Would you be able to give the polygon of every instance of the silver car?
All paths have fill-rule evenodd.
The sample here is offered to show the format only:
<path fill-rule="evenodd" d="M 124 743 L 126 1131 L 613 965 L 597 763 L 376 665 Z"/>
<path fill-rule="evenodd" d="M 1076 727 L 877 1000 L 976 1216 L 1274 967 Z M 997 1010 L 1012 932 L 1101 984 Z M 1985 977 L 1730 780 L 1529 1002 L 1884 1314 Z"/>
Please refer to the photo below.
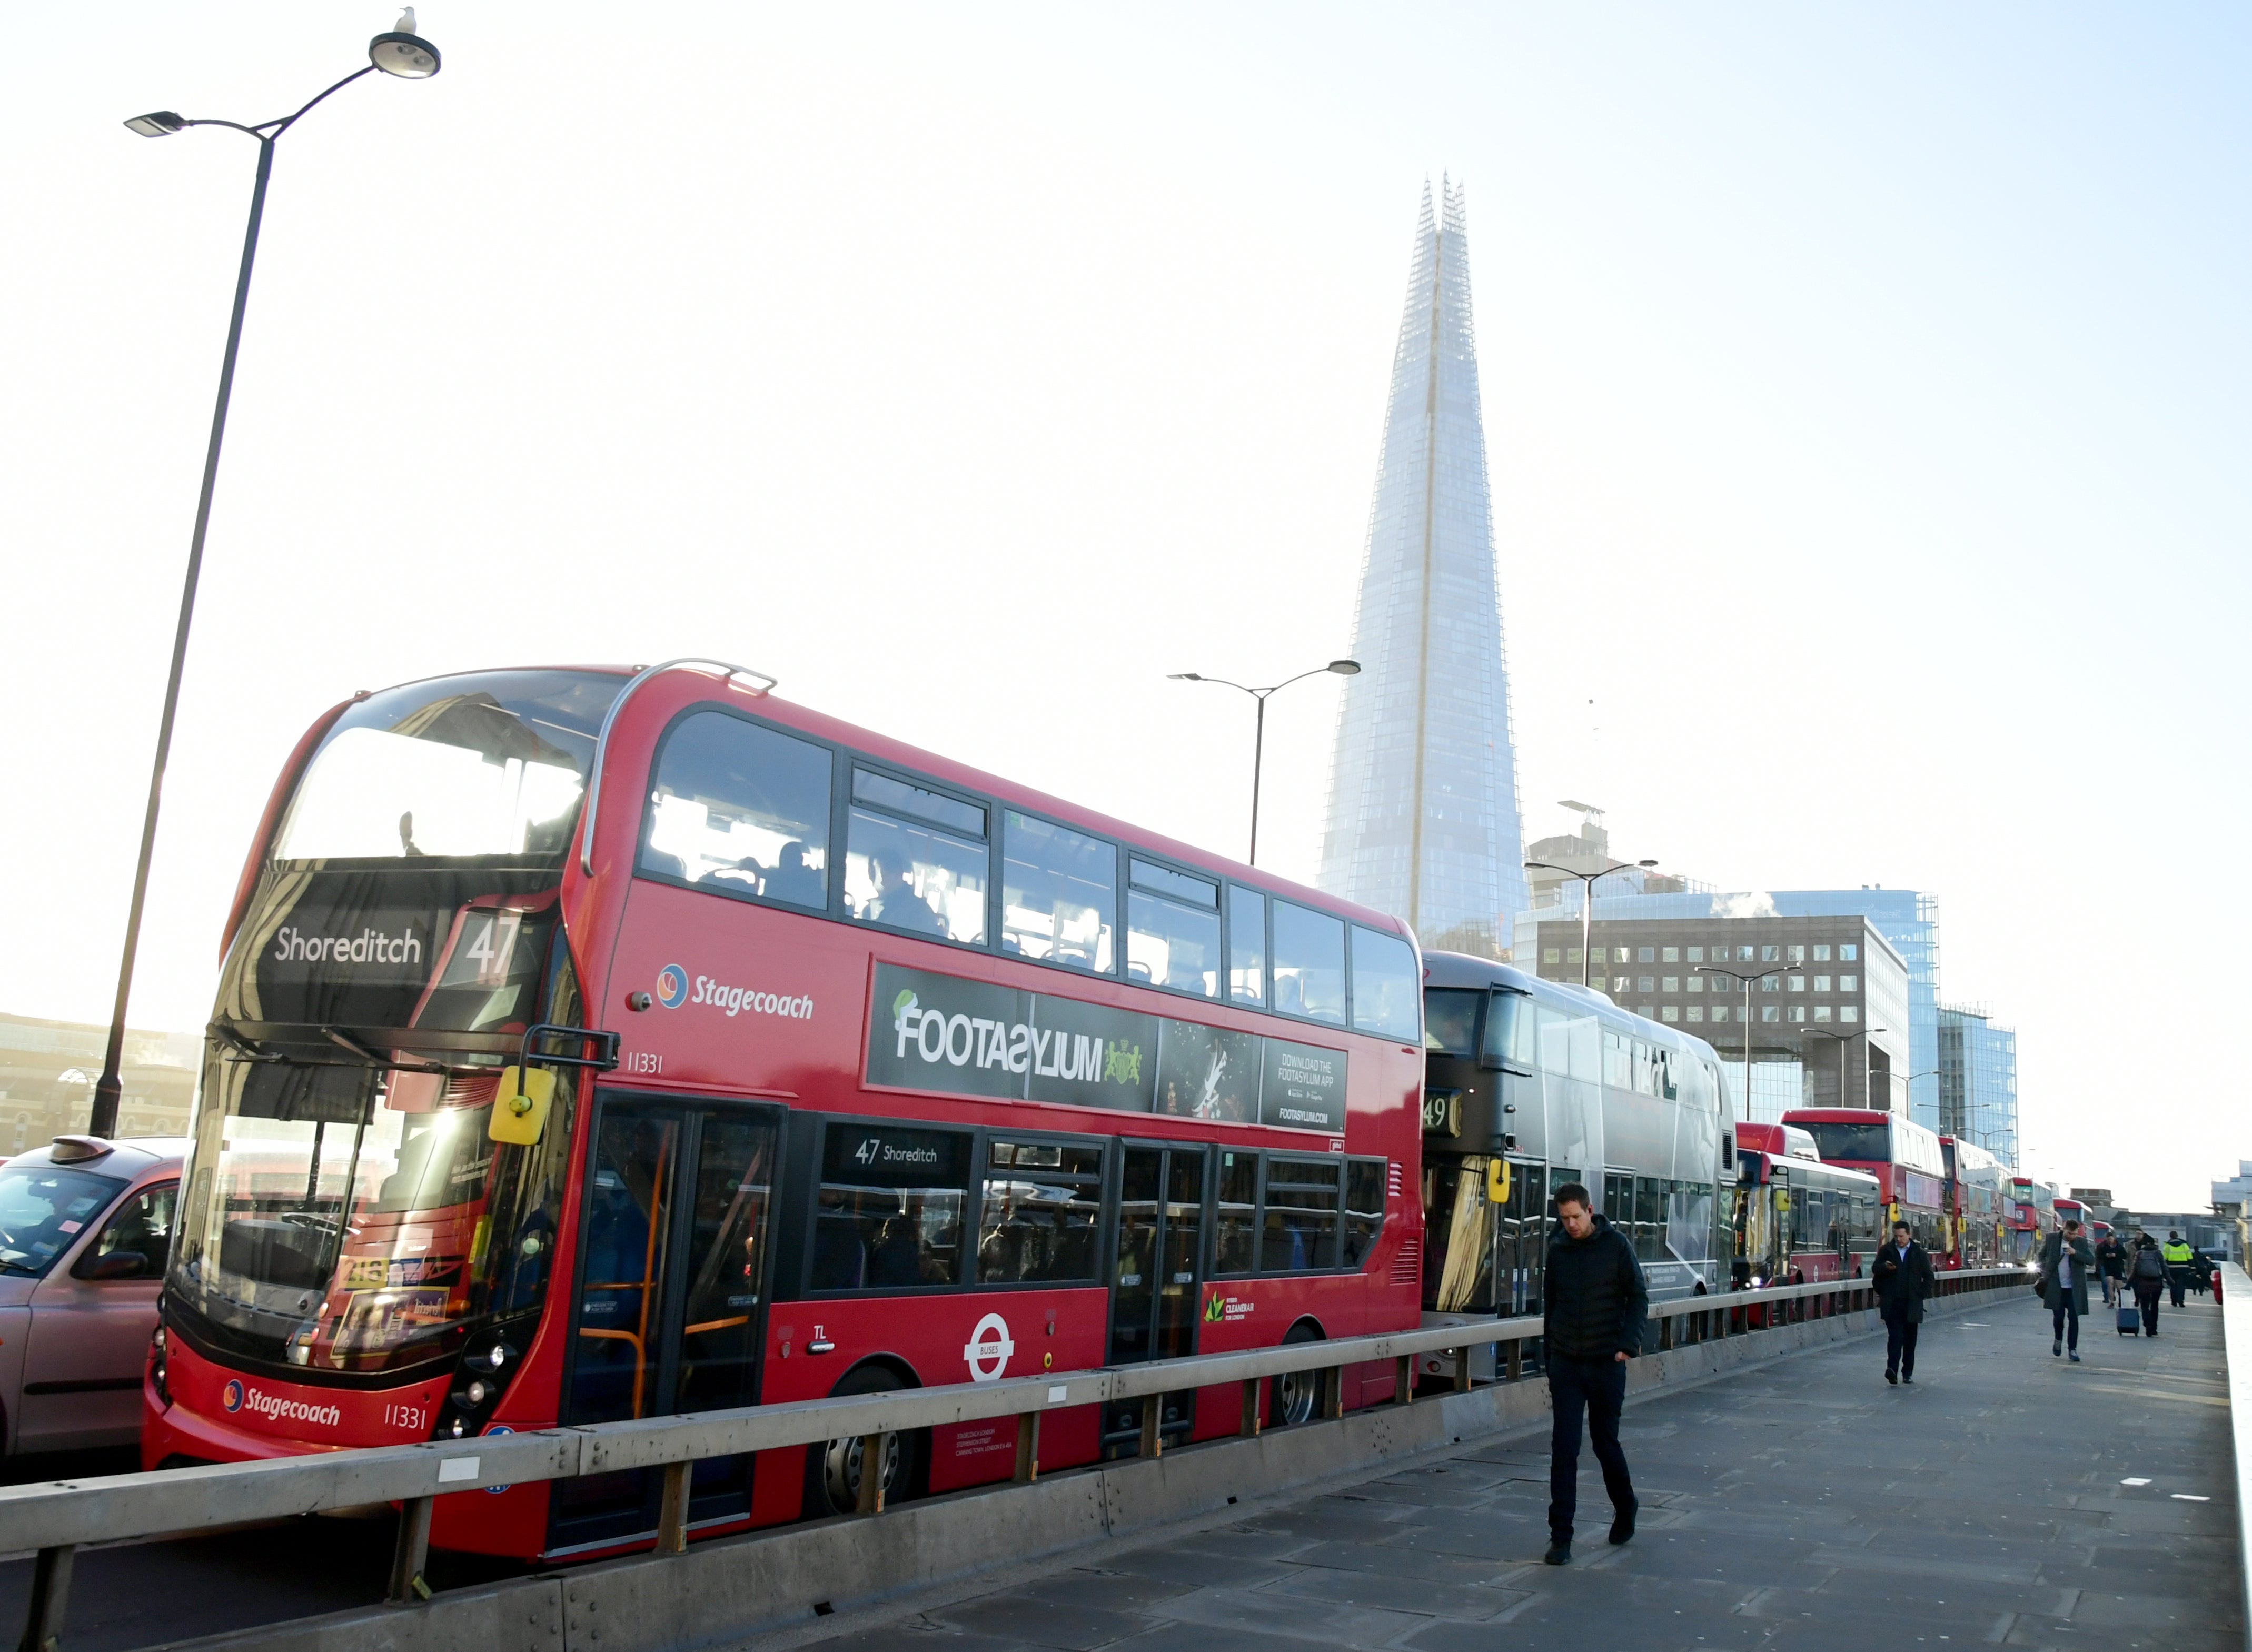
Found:
<path fill-rule="evenodd" d="M 7 1454 L 134 1444 L 140 1437 L 142 1377 L 175 1223 L 180 1168 L 188 1143 L 184 1138 L 107 1139 L 64 1135 L 0 1164 L 0 1417 Z"/>

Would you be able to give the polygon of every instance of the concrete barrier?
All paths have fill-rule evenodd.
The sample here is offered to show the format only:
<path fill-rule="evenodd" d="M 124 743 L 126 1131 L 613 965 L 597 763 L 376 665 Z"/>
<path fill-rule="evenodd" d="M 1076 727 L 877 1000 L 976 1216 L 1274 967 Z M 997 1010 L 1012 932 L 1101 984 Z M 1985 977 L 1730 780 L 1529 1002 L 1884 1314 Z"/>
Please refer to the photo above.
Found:
<path fill-rule="evenodd" d="M 2248 1649 L 2252 1649 L 2252 1440 L 2247 1438 L 2248 1428 L 2252 1428 L 2252 1276 L 2235 1263 L 2220 1264 L 2221 1301 L 2239 1531 L 2240 1567 L 2245 1587 L 2244 1620 Z"/>
<path fill-rule="evenodd" d="M 176 1652 L 683 1652 L 734 1644 L 752 1635 L 960 1582 L 999 1567 L 1087 1549 L 1255 1499 L 1350 1482 L 1543 1425 L 1549 1409 L 1545 1383 L 1527 1379 L 1353 1413 L 1342 1419 L 1177 1449 L 1152 1460 L 1135 1459 L 898 1505 L 878 1518 L 850 1517 L 692 1545 L 685 1554 L 636 1556 L 551 1574 L 443 1593 L 425 1605 L 373 1607 L 171 1645 Z M 1864 1310 L 1727 1336 L 1640 1357 L 1630 1364 L 1628 1404 L 1881 1331 L 1875 1311 Z M 2025 1294 L 2006 1288 L 1932 1298 L 1927 1309 L 1935 1317 L 2012 1301 Z"/>

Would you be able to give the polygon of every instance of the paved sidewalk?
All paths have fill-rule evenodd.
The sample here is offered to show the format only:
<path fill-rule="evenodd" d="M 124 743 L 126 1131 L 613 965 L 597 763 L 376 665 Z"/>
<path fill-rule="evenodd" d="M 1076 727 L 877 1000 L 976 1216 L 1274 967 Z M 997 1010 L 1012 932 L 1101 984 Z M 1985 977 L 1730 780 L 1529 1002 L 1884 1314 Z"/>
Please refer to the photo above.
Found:
<path fill-rule="evenodd" d="M 1042 1576 L 889 1621 L 855 1615 L 817 1644 L 858 1652 L 1004 1652 L 1018 1648 L 1207 1652 L 1284 1652 L 1291 1647 L 1394 1647 L 1435 1652 L 1581 1646 L 1594 1652 L 1783 1647 L 1831 1652 L 1986 1645 L 2243 1652 L 2235 1481 L 2220 1310 L 2208 1301 L 2164 1311 L 2158 1342 L 2118 1337 L 2102 1309 L 2085 1322 L 2081 1365 L 2051 1357 L 2048 1319 L 2028 1290 L 1928 1324 L 1914 1387 L 1886 1385 L 1879 1336 L 1631 1406 L 1623 1433 L 1644 1505 L 1637 1537 L 1618 1551 L 1603 1543 L 1609 1512 L 1591 1455 L 1582 1455 L 1580 1539 L 1569 1569 L 1545 1567 L 1546 1433 L 1172 1537 L 1104 1550 Z"/>

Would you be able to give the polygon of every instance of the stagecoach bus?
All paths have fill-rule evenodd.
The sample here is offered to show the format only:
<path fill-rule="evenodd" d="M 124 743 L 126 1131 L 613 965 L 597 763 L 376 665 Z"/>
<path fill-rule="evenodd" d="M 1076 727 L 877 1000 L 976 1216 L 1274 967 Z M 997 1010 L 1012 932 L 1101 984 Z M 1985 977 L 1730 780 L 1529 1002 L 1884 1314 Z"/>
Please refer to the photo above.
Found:
<path fill-rule="evenodd" d="M 1421 961 L 1403 924 L 779 700 L 767 678 L 700 662 L 645 670 L 495 670 L 355 696 L 308 731 L 275 788 L 232 910 L 161 1327 L 145 1382 L 144 1460 L 150 1468 L 597 1422 L 1007 1377 L 1409 1328 L 1418 1322 Z M 852 1509 L 870 1473 L 893 1500 L 1009 1477 L 1015 1430 L 981 1423 L 887 1438 L 871 1463 L 856 1440 L 696 1465 L 689 1517 L 698 1537 Z M 658 1480 L 636 1471 L 440 1499 L 432 1541 L 450 1549 L 558 1559 L 645 1545 L 657 1524 Z M 1090 1407 L 1045 1419 L 1040 1459 L 1057 1468 L 1136 1450 L 1139 1417 Z M 1171 1397 L 1162 1421 L 1170 1441 L 1235 1430 L 1234 1386 Z M 1269 1385 L 1270 1425 L 1310 1415 L 1312 1380 Z M 1345 1404 L 1390 1395 L 1389 1365 L 1350 1370 Z"/>
<path fill-rule="evenodd" d="M 1978 1144 L 1950 1136 L 1940 1138 L 1946 1167 L 1945 1201 L 1949 1240 L 1945 1254 L 1935 1257 L 1937 1267 L 1956 1270 L 1998 1266 L 2008 1253 L 2007 1225 L 2012 1210 L 2006 1167 Z"/>
<path fill-rule="evenodd" d="M 1825 1163 L 1866 1172 L 1878 1178 L 1883 1224 L 1906 1220 L 1915 1240 L 1936 1260 L 1946 1248 L 1943 1232 L 1946 1168 L 1939 1136 L 1930 1129 L 1894 1114 L 1859 1108 L 1814 1108 L 1785 1111 L 1781 1122 L 1803 1128 L 1814 1138 Z"/>
<path fill-rule="evenodd" d="M 1555 1186 L 1581 1182 L 1602 1214 L 1634 1244 L 1655 1301 L 1718 1289 L 1723 1278 L 1717 1186 L 1722 1172 L 1722 1117 L 1716 1057 L 1704 1042 L 1617 1008 L 1599 990 L 1546 980 L 1480 957 L 1436 951 L 1426 954 L 1422 1196 L 1427 1252 L 1422 1273 L 1423 1306 L 1435 1314 L 1520 1314 L 1541 1312 L 1542 1271 Z"/>
<path fill-rule="evenodd" d="M 1813 1136 L 1795 1125 L 1738 1122 L 1734 1126 L 1736 1180 L 1734 1190 L 1732 1287 L 1744 1288 L 1866 1276 L 1871 1260 L 1882 1240 L 1880 1185 L 1869 1174 L 1822 1163 Z"/>

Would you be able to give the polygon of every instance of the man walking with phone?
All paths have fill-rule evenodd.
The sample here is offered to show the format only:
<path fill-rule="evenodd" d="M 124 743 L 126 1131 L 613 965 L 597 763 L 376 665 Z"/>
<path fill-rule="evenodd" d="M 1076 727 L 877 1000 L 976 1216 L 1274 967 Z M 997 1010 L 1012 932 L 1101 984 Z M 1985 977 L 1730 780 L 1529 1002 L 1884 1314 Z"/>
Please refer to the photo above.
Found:
<path fill-rule="evenodd" d="M 1553 1194 L 1560 1230 L 1547 1251 L 1544 1278 L 1544 1346 L 1553 1410 L 1549 1565 L 1568 1564 L 1576 1506 L 1577 1477 L 1583 1413 L 1615 1514 L 1608 1541 L 1620 1545 L 1632 1537 L 1638 1507 L 1618 1436 L 1628 1360 L 1639 1351 L 1648 1308 L 1647 1286 L 1630 1243 L 1592 1209 L 1589 1190 L 1578 1182 L 1565 1182 Z"/>
<path fill-rule="evenodd" d="M 1887 1333 L 1886 1381 L 1913 1385 L 1917 1342 L 1926 1300 L 1935 1286 L 1935 1272 L 1928 1253 L 1914 1239 L 1909 1224 L 1895 1220 L 1888 1243 L 1878 1252 L 1872 1267 L 1871 1279 Z"/>

